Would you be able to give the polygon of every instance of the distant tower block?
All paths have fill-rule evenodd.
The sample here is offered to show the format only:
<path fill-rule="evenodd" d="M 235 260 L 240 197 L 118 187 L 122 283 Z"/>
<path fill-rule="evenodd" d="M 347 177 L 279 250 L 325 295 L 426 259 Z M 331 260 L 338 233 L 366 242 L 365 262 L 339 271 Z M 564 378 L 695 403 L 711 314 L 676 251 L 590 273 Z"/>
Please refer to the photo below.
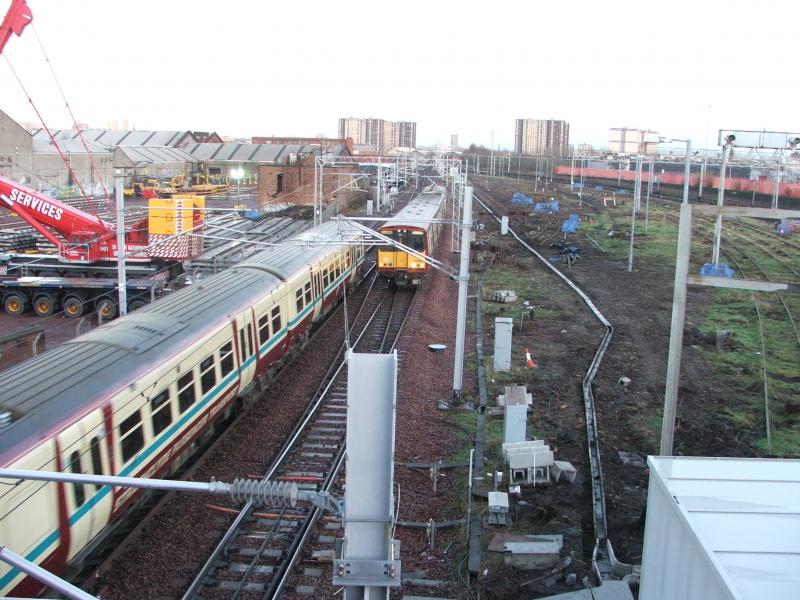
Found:
<path fill-rule="evenodd" d="M 495 318 L 495 333 L 494 356 L 493 369 L 498 372 L 511 370 L 511 349 L 513 322 L 513 318 L 501 317 Z"/>

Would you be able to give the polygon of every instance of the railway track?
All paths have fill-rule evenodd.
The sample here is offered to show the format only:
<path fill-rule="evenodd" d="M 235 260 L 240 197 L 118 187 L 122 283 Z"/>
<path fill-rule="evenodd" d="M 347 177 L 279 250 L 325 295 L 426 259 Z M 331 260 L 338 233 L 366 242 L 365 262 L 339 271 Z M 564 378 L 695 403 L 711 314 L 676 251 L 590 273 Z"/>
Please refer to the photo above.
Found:
<path fill-rule="evenodd" d="M 238 514 L 233 523 L 184 594 L 183 599 L 238 598 L 276 598 L 288 589 L 297 565 L 320 519 L 328 527 L 338 529 L 339 523 L 314 506 L 287 507 L 270 513 L 257 513 L 251 505 L 246 505 Z M 299 488 L 336 493 L 337 479 L 345 454 L 347 380 L 344 344 L 318 387 L 305 414 L 277 457 L 261 479 L 295 482 Z M 415 291 L 390 288 L 377 283 L 373 273 L 370 288 L 350 331 L 360 331 L 351 347 L 360 352 L 387 352 L 393 348 L 413 301 Z"/>

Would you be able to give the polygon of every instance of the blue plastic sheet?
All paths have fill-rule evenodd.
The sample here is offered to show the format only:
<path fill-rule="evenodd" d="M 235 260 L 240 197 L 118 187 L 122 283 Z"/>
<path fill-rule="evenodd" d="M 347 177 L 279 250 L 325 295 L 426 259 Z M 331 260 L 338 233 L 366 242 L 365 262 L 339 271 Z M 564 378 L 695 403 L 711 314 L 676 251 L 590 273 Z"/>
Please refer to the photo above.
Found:
<path fill-rule="evenodd" d="M 792 227 L 791 229 L 791 224 L 788 220 L 784 219 L 779 222 L 776 226 L 776 234 L 783 236 L 789 236 L 791 233 Z"/>
<path fill-rule="evenodd" d="M 718 277 L 733 278 L 734 273 L 727 263 L 720 263 L 718 267 L 712 263 L 705 263 L 700 270 L 700 276 L 713 276 Z"/>
<path fill-rule="evenodd" d="M 519 192 L 513 192 L 511 199 L 511 204 L 534 205 L 533 199 Z"/>

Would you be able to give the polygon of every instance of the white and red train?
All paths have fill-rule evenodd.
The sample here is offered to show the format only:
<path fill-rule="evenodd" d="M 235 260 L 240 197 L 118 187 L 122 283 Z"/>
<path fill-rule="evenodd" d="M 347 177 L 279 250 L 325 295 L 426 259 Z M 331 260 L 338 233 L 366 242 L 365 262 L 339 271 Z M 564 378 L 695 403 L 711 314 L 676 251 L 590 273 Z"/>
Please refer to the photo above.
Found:
<path fill-rule="evenodd" d="M 444 187 L 432 185 L 408 202 L 408 204 L 380 227 L 379 233 L 426 257 L 432 256 L 442 225 L 442 219 L 446 203 L 446 193 Z M 386 245 L 378 248 L 377 264 L 378 272 L 383 276 L 393 281 L 399 286 L 420 285 L 430 270 L 430 265 L 419 256 L 408 252 L 399 247 Z"/>
<path fill-rule="evenodd" d="M 163 477 L 173 472 L 192 454 L 197 440 L 213 431 L 214 425 L 232 414 L 241 400 L 258 390 L 267 375 L 307 336 L 311 327 L 342 295 L 344 286 L 360 279 L 364 260 L 364 246 L 352 237 L 342 241 L 336 224 L 325 224 L 292 239 L 290 243 L 258 253 L 253 259 L 167 297 L 4 372 L 0 389 L 0 415 L 7 424 L 0 431 L 0 463 L 3 467 L 139 477 Z M 81 563 L 140 497 L 137 490 L 87 484 L 5 481 L 0 488 L 0 544 L 57 574 Z M 42 585 L 6 564 L 0 562 L 0 596 L 40 594 Z"/>

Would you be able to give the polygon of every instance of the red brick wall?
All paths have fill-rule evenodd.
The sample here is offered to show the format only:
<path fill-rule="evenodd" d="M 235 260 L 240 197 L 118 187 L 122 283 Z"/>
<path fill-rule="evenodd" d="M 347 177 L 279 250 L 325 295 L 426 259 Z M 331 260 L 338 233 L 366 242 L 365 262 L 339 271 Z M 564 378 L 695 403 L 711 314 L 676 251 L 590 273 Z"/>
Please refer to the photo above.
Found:
<path fill-rule="evenodd" d="M 258 189 L 259 207 L 263 209 L 267 204 L 283 202 L 308 205 L 313 204 L 314 190 L 314 157 L 308 157 L 303 159 L 296 164 L 275 166 L 271 165 L 259 165 L 258 170 Z M 326 201 L 330 201 L 335 190 L 346 184 L 351 177 L 348 173 L 353 173 L 357 169 L 357 165 L 346 165 L 339 167 L 325 167 L 324 172 L 323 191 Z M 281 192 L 277 192 L 278 178 L 279 173 L 283 175 L 283 188 Z M 344 189 L 336 193 L 337 197 L 345 194 Z"/>

